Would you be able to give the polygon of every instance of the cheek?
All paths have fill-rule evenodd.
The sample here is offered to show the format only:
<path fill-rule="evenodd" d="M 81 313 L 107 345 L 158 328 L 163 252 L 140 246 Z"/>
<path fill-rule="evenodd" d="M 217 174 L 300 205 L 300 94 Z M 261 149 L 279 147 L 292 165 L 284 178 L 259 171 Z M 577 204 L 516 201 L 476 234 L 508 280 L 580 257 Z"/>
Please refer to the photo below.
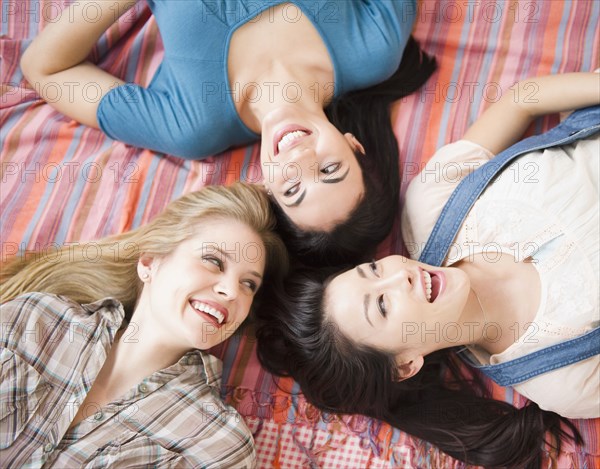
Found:
<path fill-rule="evenodd" d="M 261 164 L 261 169 L 263 178 L 262 182 L 263 186 L 267 189 L 271 189 L 275 195 L 276 194 L 279 192 L 275 189 L 281 189 L 281 188 L 285 181 L 283 180 L 279 166 L 275 163 L 271 163 L 273 164 L 267 165 Z M 272 197 L 276 198 L 274 194 Z"/>
<path fill-rule="evenodd" d="M 263 164 L 266 159 L 266 156 L 263 150 L 261 149 L 259 157 L 260 159 L 260 165 L 263 178 L 263 182 L 266 183 L 268 182 L 268 177 L 269 171 L 268 173 L 268 168 Z"/>
<path fill-rule="evenodd" d="M 253 300 L 253 297 L 242 297 L 238 305 L 238 319 L 240 323 L 244 321 L 248 316 L 250 311 Z"/>
<path fill-rule="evenodd" d="M 272 184 L 274 177 L 276 173 L 277 164 L 277 160 L 272 158 L 270 154 L 266 150 L 263 145 L 260 152 L 260 161 L 261 169 L 263 177 L 263 181 Z"/>

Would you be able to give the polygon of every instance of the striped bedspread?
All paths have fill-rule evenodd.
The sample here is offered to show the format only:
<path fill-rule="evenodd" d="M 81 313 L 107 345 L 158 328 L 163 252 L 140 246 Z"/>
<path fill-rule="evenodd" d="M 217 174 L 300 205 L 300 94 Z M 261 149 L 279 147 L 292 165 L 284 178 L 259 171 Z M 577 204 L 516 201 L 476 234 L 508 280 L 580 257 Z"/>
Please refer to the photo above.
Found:
<path fill-rule="evenodd" d="M 0 71 L 2 78 L 0 95 L 1 179 L 0 188 L 1 262 L 22 250 L 35 248 L 51 255 L 57 244 L 84 242 L 139 226 L 161 211 L 171 199 L 210 184 L 227 184 L 238 179 L 259 183 L 258 145 L 233 150 L 201 162 L 185 161 L 118 143 L 55 112 L 24 82 L 18 60 L 32 38 L 68 4 L 68 0 L 1 0 Z M 427 52 L 436 56 L 441 67 L 422 91 L 395 104 L 393 120 L 401 152 L 403 188 L 440 145 L 459 139 L 469 124 L 516 81 L 530 76 L 571 71 L 589 71 L 599 67 L 599 0 L 472 1 L 420 1 L 414 34 Z M 304 401 L 296 384 L 288 379 L 277 380 L 262 370 L 256 359 L 251 329 L 214 351 L 224 359 L 223 396 L 246 417 L 255 434 L 260 468 L 323 467 L 327 468 L 464 467 L 435 449 L 381 423 L 360 416 L 323 415 Z M 148 84 L 161 60 L 163 49 L 157 27 L 146 4 L 141 2 L 105 34 L 94 51 L 92 59 L 124 80 Z M 549 467 L 600 467 L 600 419 L 575 422 L 586 439 L 586 447 L 570 447 L 548 459 Z M 397 226 L 380 248 L 381 254 L 404 251 Z M 520 406 L 526 401 L 510 389 L 494 387 L 494 396 Z M 535 123 L 529 132 L 538 133 L 556 124 L 559 116 L 550 116 Z M 95 99 L 94 90 L 89 88 L 90 99 Z M 175 0 L 185 7 L 186 0 Z"/>

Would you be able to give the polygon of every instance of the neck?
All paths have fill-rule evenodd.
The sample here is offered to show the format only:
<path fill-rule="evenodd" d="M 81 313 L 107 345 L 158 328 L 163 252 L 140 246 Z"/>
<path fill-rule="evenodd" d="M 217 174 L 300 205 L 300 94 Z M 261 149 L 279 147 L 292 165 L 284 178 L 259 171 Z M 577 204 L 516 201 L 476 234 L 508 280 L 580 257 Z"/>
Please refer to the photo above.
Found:
<path fill-rule="evenodd" d="M 326 82 L 325 74 L 319 75 L 316 71 L 288 67 L 286 63 L 278 63 L 273 65 L 269 73 L 255 80 L 258 85 L 256 89 L 248 88 L 248 91 L 241 92 L 241 98 L 240 113 L 245 121 L 253 131 L 260 133 L 263 119 L 273 110 L 283 106 L 296 106 L 302 108 L 311 113 L 324 113 L 324 109 L 329 103 L 333 96 L 333 84 Z"/>
<path fill-rule="evenodd" d="M 482 345 L 485 341 L 486 334 L 485 333 L 489 324 L 489 319 L 485 311 L 481 308 L 477 293 L 471 288 L 469 291 L 465 305 L 459 317 L 450 319 L 446 318 L 436 321 L 435 333 L 439 338 L 436 342 L 432 351 L 453 347 L 471 345 Z"/>
<path fill-rule="evenodd" d="M 162 327 L 152 321 L 151 316 L 146 314 L 138 306 L 128 327 L 119 331 L 112 346 L 102 371 L 106 381 L 104 386 L 111 387 L 113 383 L 126 382 L 131 382 L 131 386 L 157 371 L 168 367 L 176 363 L 187 351 L 182 347 L 176 347 L 164 340 L 166 335 Z"/>
<path fill-rule="evenodd" d="M 495 333 L 490 336 L 489 328 L 495 324 L 490 319 L 482 303 L 478 292 L 471 286 L 465 308 L 463 312 L 463 317 L 472 325 L 474 332 L 471 338 L 470 336 L 464 345 L 477 345 L 486 349 L 491 338 L 495 338 Z"/>
<path fill-rule="evenodd" d="M 463 312 L 464 317 L 473 319 L 481 324 L 480 332 L 471 343 L 465 345 L 477 345 L 491 354 L 501 353 L 509 347 L 520 335 L 524 330 L 525 325 L 535 314 L 539 300 L 531 293 L 535 290 L 531 285 L 528 277 L 520 277 L 515 269 L 522 268 L 512 257 L 504 256 L 497 263 L 484 262 L 465 262 L 458 266 L 469 275 L 471 290 Z"/>
<path fill-rule="evenodd" d="M 283 104 L 322 108 L 327 105 L 333 96 L 334 69 L 329 52 L 321 36 L 307 17 L 299 8 L 292 4 L 282 4 L 272 7 L 255 21 L 246 23 L 236 30 L 231 39 L 228 62 L 228 71 L 231 82 L 240 84 L 239 97 L 236 106 L 243 121 L 255 132 L 260 132 L 262 120 L 270 110 Z M 300 19 L 290 23 L 288 14 Z M 267 48 L 261 46 L 269 43 Z"/>

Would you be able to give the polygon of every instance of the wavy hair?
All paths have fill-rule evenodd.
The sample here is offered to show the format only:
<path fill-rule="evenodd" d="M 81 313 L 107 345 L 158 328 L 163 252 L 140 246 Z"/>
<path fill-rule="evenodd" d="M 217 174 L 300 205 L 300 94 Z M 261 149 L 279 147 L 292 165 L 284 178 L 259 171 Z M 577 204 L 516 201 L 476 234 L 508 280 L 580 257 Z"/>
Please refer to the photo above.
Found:
<path fill-rule="evenodd" d="M 341 133 L 350 132 L 361 142 L 365 150 L 365 155 L 355 154 L 362 173 L 365 190 L 362 198 L 346 220 L 330 231 L 302 230 L 272 201 L 273 208 L 278 220 L 278 227 L 291 253 L 307 265 L 318 266 L 360 262 L 370 258 L 377 246 L 390 232 L 399 210 L 400 178 L 398 143 L 391 124 L 390 107 L 393 102 L 415 92 L 426 82 L 436 69 L 436 60 L 422 52 L 412 35 L 408 40 L 398 70 L 384 82 L 369 88 L 344 94 L 333 101 L 324 111 L 331 122 Z"/>
<path fill-rule="evenodd" d="M 320 409 L 328 412 L 360 414 L 382 420 L 403 431 L 433 444 L 454 458 L 476 465 L 539 468 L 547 431 L 552 438 L 551 446 L 560 452 L 561 440 L 571 440 L 581 445 L 581 436 L 570 421 L 553 412 L 543 411 L 533 402 L 519 410 L 506 402 L 491 399 L 484 383 L 476 373 L 469 377 L 465 376 L 454 355 L 445 350 L 428 355 L 422 368 L 416 375 L 403 381 L 398 381 L 397 368 L 393 357 L 374 348 L 358 345 L 342 334 L 337 326 L 327 318 L 324 308 L 325 292 L 330 279 L 338 273 L 331 268 L 318 271 L 302 271 L 291 277 L 269 304 L 257 311 L 258 357 L 265 368 L 275 374 L 295 378 L 307 400 Z"/>
<path fill-rule="evenodd" d="M 200 223 L 208 218 L 215 217 L 229 218 L 246 224 L 260 236 L 266 248 L 265 277 L 263 284 L 270 290 L 270 284 L 284 277 L 288 267 L 286 248 L 274 229 L 276 223 L 264 191 L 255 186 L 242 183 L 236 183 L 230 186 L 208 186 L 199 191 L 187 194 L 171 202 L 164 211 L 147 224 L 131 231 L 91 242 L 62 247 L 52 254 L 28 252 L 2 266 L 0 274 L 0 301 L 5 302 L 25 292 L 40 291 L 66 296 L 80 303 L 89 303 L 108 296 L 116 298 L 123 304 L 128 319 L 131 316 L 143 284 L 137 275 L 137 265 L 140 255 L 167 256 L 183 241 L 191 237 Z M 262 287 L 258 296 L 266 294 Z"/>

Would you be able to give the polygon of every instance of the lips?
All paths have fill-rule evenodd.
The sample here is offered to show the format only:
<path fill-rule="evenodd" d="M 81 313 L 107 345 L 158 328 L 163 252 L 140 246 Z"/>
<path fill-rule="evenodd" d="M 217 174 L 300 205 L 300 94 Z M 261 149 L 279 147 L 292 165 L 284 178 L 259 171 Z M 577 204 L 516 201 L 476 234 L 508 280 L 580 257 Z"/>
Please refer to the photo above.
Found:
<path fill-rule="evenodd" d="M 439 271 L 435 271 L 433 272 L 429 272 L 431 279 L 432 288 L 431 299 L 430 301 L 433 302 L 439 297 L 445 288 L 446 282 L 445 276 L 443 272 Z"/>
<path fill-rule="evenodd" d="M 215 302 L 207 300 L 195 299 L 191 299 L 189 302 L 191 306 L 197 314 L 212 323 L 217 327 L 222 327 L 227 322 L 229 313 L 227 309 Z"/>
<path fill-rule="evenodd" d="M 445 288 L 446 282 L 445 274 L 440 271 L 427 271 L 420 268 L 421 276 L 421 282 L 425 298 L 428 302 L 432 303 L 438 298 Z"/>
<path fill-rule="evenodd" d="M 303 138 L 307 136 L 311 135 L 312 132 L 305 128 L 294 124 L 290 124 L 277 131 L 274 135 L 273 142 L 273 155 L 276 156 L 279 154 L 279 144 L 288 134 L 292 134 L 294 132 L 303 132 L 305 135 L 299 136 L 289 143 L 286 147 L 287 149 L 292 147 Z"/>

